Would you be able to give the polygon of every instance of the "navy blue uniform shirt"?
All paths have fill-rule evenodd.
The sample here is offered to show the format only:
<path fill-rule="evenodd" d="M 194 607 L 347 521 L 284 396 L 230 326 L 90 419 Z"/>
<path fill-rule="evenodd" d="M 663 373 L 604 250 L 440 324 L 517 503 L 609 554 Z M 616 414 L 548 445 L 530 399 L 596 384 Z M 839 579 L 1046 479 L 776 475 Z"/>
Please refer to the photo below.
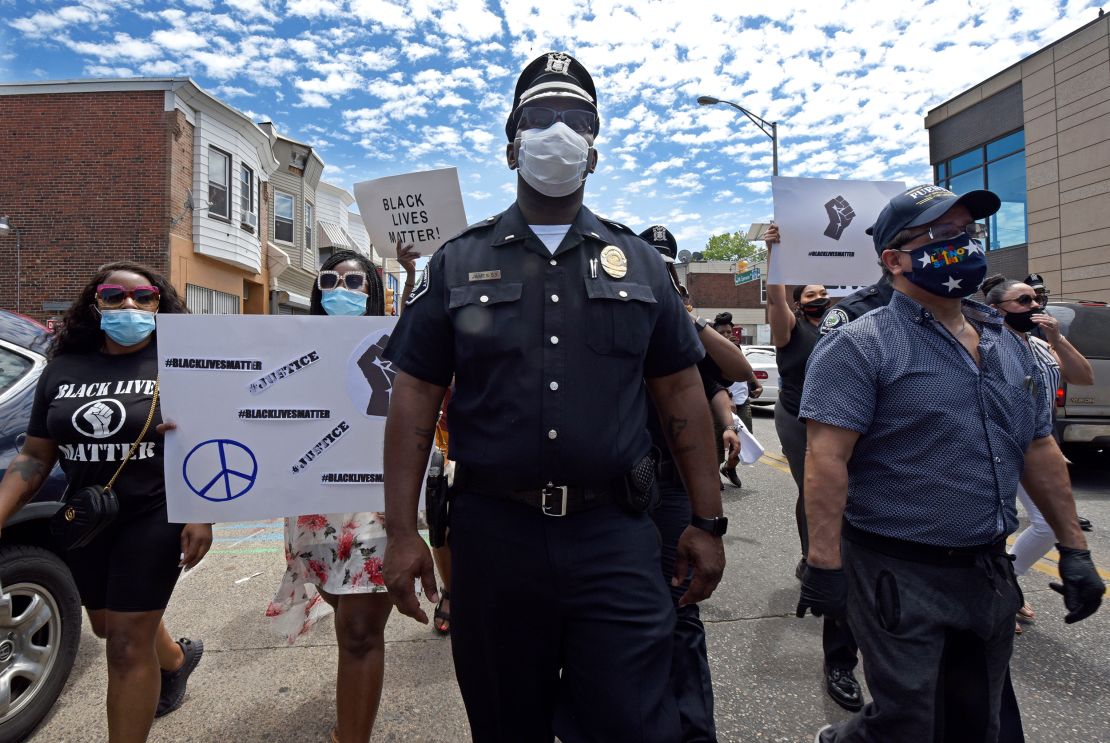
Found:
<path fill-rule="evenodd" d="M 831 330 L 858 318 L 870 311 L 888 305 L 894 291 L 889 278 L 885 276 L 873 285 L 858 290 L 838 302 L 823 315 L 819 329 L 820 335 L 825 335 Z"/>
<path fill-rule="evenodd" d="M 998 313 L 982 304 L 963 300 L 964 317 L 980 332 L 980 366 L 930 312 L 904 294 L 895 292 L 889 304 L 828 333 L 815 347 L 807 371 L 800 416 L 861 433 L 848 464 L 849 485 L 845 518 L 852 526 L 874 534 L 943 547 L 967 547 L 989 544 L 1017 529 L 1015 493 L 1024 465 L 1024 453 L 1032 440 L 1052 433 L 1033 358 L 1024 341 L 1005 327 Z"/>
<path fill-rule="evenodd" d="M 472 467 L 493 468 L 521 488 L 555 485 L 603 485 L 628 472 L 650 449 L 644 379 L 670 375 L 695 364 L 704 354 L 694 326 L 673 286 L 658 252 L 621 224 L 601 220 L 583 206 L 553 256 L 531 229 L 515 204 L 501 214 L 471 227 L 447 243 L 430 259 L 420 286 L 413 292 L 384 355 L 400 369 L 416 378 L 444 387 L 455 377 L 455 390 L 449 405 L 450 458 Z M 598 261 L 595 277 L 589 264 L 609 245 L 620 249 L 628 263 L 624 277 L 611 277 Z"/>

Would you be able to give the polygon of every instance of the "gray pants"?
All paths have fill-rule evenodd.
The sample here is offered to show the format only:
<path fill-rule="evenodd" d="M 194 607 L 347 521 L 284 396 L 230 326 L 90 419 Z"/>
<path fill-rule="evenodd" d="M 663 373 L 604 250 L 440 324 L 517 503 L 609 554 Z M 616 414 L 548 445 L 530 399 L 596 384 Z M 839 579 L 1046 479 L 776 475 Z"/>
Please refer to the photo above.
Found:
<path fill-rule="evenodd" d="M 804 558 L 808 553 L 808 535 L 803 496 L 804 486 L 804 466 L 807 438 L 806 425 L 799 421 L 796 415 L 788 414 L 781 403 L 776 404 L 774 414 L 776 430 L 783 454 L 787 461 L 798 491 L 795 509 L 796 521 L 801 548 L 801 553 Z"/>
<path fill-rule="evenodd" d="M 1009 559 L 1003 554 L 979 555 L 962 564 L 942 566 L 895 558 L 844 539 L 843 556 L 849 583 L 848 620 L 866 661 L 865 674 L 873 699 L 861 712 L 827 732 L 823 740 L 858 743 L 913 741 L 920 743 L 994 743 L 998 738 L 1000 700 L 1014 641 L 1014 616 L 1023 601 Z"/>

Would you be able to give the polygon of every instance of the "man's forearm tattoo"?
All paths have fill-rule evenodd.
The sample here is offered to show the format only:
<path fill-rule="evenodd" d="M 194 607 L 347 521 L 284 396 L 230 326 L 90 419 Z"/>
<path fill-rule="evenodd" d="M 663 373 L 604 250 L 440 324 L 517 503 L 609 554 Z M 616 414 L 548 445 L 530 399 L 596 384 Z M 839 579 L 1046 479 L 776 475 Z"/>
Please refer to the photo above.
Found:
<path fill-rule="evenodd" d="M 691 445 L 683 446 L 679 446 L 679 437 L 686 428 L 688 424 L 688 420 L 684 418 L 680 418 L 671 414 L 667 420 L 667 431 L 673 455 L 694 450 L 695 447 Z"/>

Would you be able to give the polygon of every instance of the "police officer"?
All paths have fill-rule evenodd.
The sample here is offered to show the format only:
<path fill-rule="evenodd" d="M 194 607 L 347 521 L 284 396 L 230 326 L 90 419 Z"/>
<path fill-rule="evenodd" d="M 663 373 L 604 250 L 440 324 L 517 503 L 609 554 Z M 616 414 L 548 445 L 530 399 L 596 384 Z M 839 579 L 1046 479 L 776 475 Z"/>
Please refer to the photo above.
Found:
<path fill-rule="evenodd" d="M 431 556 L 416 528 L 417 501 L 439 403 L 453 374 L 456 383 L 449 409 L 450 457 L 457 462 L 451 504 L 452 646 L 456 673 L 475 742 L 493 741 L 644 741 L 670 743 L 681 737 L 669 681 L 675 614 L 666 585 L 659 578 L 659 537 L 648 513 L 656 495 L 645 392 L 650 392 L 690 496 L 692 521 L 678 542 L 675 574 L 695 573 L 680 603 L 695 603 L 711 595 L 725 566 L 721 537 L 725 529 L 713 458 L 712 427 L 695 365 L 704 352 L 658 253 L 621 224 L 600 219 L 583 206 L 584 181 L 599 159 L 592 143 L 599 129 L 595 87 L 585 67 L 564 53 L 547 53 L 530 63 L 520 75 L 506 126 L 508 168 L 517 171 L 517 199 L 508 209 L 446 242 L 432 257 L 384 354 L 397 370 L 386 427 L 386 580 L 401 613 L 428 622 L 413 589 L 418 578 L 432 602 L 437 598 Z"/>
<path fill-rule="evenodd" d="M 819 328 L 819 333 L 823 336 L 833 329 L 849 322 L 878 307 L 886 306 L 889 302 L 893 292 L 889 275 L 885 272 L 879 281 L 872 285 L 862 288 L 842 299 L 827 310 L 822 318 Z M 867 228 L 867 234 L 871 234 L 871 228 Z"/>
<path fill-rule="evenodd" d="M 685 743 L 707 743 L 716 741 L 711 673 L 708 663 L 704 628 L 697 603 L 680 604 L 686 588 L 684 583 L 670 588 L 677 615 L 671 673 L 671 687 L 677 703 L 681 722 L 681 737 L 675 740 Z M 754 380 L 754 373 L 742 352 L 728 340 L 720 336 L 704 319 L 691 316 L 707 354 L 697 365 L 705 393 L 723 446 L 730 454 L 739 452 L 740 442 L 732 419 L 731 400 L 727 388 L 732 379 Z M 663 432 L 658 415 L 652 406 L 647 418 L 654 446 L 660 451 L 659 475 L 660 505 L 651 513 L 661 535 L 662 571 L 666 580 L 675 574 L 675 561 L 679 538 L 691 521 L 690 500 Z M 674 236 L 662 225 L 654 225 L 640 233 L 640 237 L 656 248 L 667 264 L 676 291 L 682 296 L 682 288 L 672 267 L 678 246 Z"/>

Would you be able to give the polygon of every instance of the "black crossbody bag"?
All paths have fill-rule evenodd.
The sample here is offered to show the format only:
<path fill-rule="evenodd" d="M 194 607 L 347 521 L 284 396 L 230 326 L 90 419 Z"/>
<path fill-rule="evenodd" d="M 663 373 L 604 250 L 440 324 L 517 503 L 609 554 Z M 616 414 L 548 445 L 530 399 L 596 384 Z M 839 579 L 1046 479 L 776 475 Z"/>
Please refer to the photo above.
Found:
<path fill-rule="evenodd" d="M 116 518 L 119 512 L 119 500 L 112 487 L 150 428 L 159 396 L 159 386 L 156 380 L 151 406 L 143 429 L 112 477 L 105 486 L 93 485 L 84 487 L 64 497 L 62 507 L 50 518 L 49 529 L 57 544 L 64 549 L 69 550 L 86 546 Z"/>

